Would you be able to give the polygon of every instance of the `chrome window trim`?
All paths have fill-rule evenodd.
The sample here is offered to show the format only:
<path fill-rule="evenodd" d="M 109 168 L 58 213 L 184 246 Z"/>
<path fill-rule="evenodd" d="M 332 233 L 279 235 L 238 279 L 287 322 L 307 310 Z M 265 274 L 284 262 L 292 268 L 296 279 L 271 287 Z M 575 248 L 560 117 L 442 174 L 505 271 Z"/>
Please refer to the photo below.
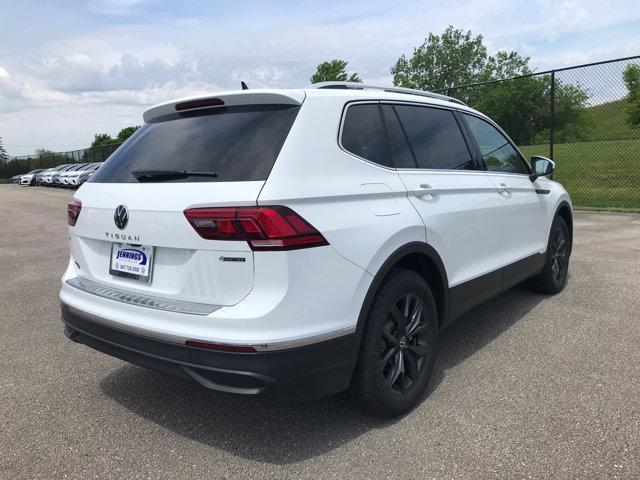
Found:
<path fill-rule="evenodd" d="M 425 172 L 437 174 L 485 174 L 489 171 L 473 169 L 475 170 L 438 169 L 434 169 L 408 168 L 397 168 L 396 170 L 399 172 L 407 172 L 409 173 L 414 172 L 425 173 Z"/>

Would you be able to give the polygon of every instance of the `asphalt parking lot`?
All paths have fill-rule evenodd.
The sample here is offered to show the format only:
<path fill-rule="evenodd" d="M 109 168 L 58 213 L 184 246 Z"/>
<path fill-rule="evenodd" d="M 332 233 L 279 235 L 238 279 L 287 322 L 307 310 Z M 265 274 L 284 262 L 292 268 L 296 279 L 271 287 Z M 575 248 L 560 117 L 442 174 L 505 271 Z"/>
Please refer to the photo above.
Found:
<path fill-rule="evenodd" d="M 343 394 L 309 403 L 278 403 L 209 393 L 196 386 L 138 368 L 66 340 L 62 332 L 57 295 L 60 276 L 67 262 L 66 205 L 73 192 L 0 185 L 0 359 L 0 478 L 150 478 L 342 478 L 361 479 L 396 478 L 640 478 L 640 215 L 576 212 L 575 239 L 568 286 L 562 293 L 550 299 L 518 287 L 469 313 L 444 334 L 428 398 L 408 416 L 387 422 L 361 414 Z"/>

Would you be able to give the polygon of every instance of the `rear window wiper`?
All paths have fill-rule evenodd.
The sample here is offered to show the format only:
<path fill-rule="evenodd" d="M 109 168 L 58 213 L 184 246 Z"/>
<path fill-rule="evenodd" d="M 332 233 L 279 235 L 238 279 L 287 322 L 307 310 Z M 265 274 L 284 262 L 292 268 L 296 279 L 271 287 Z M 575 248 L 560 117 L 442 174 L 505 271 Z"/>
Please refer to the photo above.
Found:
<path fill-rule="evenodd" d="M 138 170 L 130 172 L 139 182 L 152 181 L 156 181 L 171 180 L 190 177 L 218 177 L 217 172 L 203 172 L 171 170 Z"/>

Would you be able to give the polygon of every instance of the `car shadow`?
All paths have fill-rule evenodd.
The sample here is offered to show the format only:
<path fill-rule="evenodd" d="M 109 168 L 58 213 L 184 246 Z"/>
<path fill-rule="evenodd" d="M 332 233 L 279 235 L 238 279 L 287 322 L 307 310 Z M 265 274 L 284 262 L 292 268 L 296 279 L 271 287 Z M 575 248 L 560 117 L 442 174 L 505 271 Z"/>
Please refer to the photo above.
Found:
<path fill-rule="evenodd" d="M 135 414 L 187 438 L 250 460 L 275 464 L 293 463 L 323 454 L 351 441 L 370 430 L 383 428 L 398 420 L 382 420 L 360 412 L 344 393 L 313 401 L 295 403 L 256 398 L 213 393 L 191 383 L 165 376 L 131 365 L 124 365 L 100 381 L 100 387 L 104 393 Z M 440 351 L 427 393 L 434 392 L 450 370 L 499 336 L 546 297 L 517 287 L 465 314 L 442 334 Z"/>

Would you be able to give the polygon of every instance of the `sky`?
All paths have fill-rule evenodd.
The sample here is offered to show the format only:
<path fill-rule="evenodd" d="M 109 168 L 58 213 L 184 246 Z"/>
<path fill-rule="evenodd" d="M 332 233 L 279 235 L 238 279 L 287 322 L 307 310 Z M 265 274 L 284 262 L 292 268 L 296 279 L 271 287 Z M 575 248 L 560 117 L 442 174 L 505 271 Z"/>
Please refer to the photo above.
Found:
<path fill-rule="evenodd" d="M 640 0 L 558 0 L 406 1 L 399 3 L 384 1 L 216 1 L 166 0 L 14 1 L 0 0 L 0 135 L 9 155 L 31 154 L 37 147 L 60 151 L 88 146 L 98 131 L 114 135 L 125 126 L 142 123 L 142 113 L 152 104 L 178 97 L 239 87 L 241 79 L 251 87 L 305 87 L 319 62 L 336 58 L 349 61 L 348 71 L 356 71 L 365 82 L 392 85 L 389 69 L 402 54 L 410 55 L 430 32 L 439 34 L 449 25 L 483 35 L 490 54 L 500 50 L 514 50 L 530 58 L 530 65 L 538 71 L 565 66 L 640 54 Z"/>

